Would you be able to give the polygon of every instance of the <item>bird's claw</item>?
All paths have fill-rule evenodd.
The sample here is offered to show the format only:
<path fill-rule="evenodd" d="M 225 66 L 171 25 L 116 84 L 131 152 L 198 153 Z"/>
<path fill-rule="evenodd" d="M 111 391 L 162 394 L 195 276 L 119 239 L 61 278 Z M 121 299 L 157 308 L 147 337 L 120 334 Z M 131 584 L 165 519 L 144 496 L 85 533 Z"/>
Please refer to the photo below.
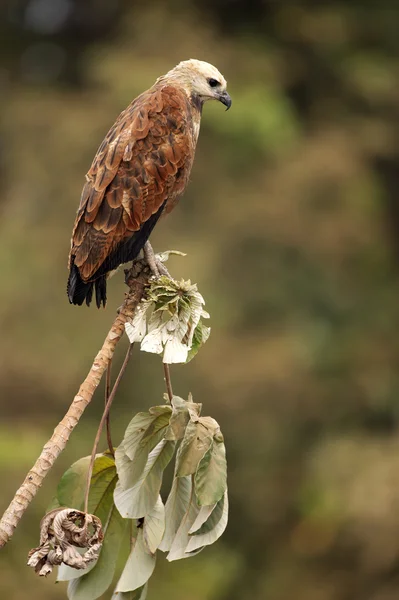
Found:
<path fill-rule="evenodd" d="M 156 256 L 151 245 L 149 241 L 147 241 L 143 249 L 144 257 L 151 272 L 153 276 L 157 279 L 162 275 L 169 277 L 171 277 L 167 269 L 160 259 Z"/>

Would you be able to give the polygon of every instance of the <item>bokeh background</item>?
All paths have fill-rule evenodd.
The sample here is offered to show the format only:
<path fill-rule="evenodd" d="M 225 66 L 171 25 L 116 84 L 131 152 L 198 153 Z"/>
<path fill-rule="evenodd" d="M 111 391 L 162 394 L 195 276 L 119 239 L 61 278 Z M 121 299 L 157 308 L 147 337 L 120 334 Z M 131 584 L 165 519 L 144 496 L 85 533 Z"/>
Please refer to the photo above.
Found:
<path fill-rule="evenodd" d="M 396 600 L 399 596 L 399 334 L 399 34 L 399 8 L 394 1 L 323 1 L 201 0 L 136 2 L 125 0 L 8 0 L 0 6 L 0 87 L 1 109 L 0 152 L 0 333 L 0 509 L 4 509 L 82 381 L 124 295 L 121 274 L 111 281 L 107 310 L 70 307 L 65 292 L 70 234 L 84 178 L 99 143 L 119 112 L 137 95 L 180 60 L 193 57 L 213 62 L 227 78 L 234 105 L 227 114 L 216 102 L 206 106 L 191 184 L 178 208 L 156 228 L 152 240 L 156 250 L 179 249 L 189 256 L 170 260 L 172 273 L 197 281 L 211 313 L 212 337 L 191 365 L 172 368 L 174 391 L 185 397 L 189 391 L 222 426 L 228 451 L 231 510 L 228 530 L 216 545 L 190 560 L 168 564 L 160 556 L 148 600 Z M 0 559 L 0 598 L 58 600 L 65 597 L 65 585 L 39 579 L 25 565 L 27 551 L 38 543 L 38 523 L 64 470 L 79 457 L 89 453 L 104 399 L 101 389 Z M 160 359 L 136 351 L 112 414 L 115 441 L 135 412 L 162 401 L 163 383 Z M 116 363 L 126 348 L 121 342 Z"/>

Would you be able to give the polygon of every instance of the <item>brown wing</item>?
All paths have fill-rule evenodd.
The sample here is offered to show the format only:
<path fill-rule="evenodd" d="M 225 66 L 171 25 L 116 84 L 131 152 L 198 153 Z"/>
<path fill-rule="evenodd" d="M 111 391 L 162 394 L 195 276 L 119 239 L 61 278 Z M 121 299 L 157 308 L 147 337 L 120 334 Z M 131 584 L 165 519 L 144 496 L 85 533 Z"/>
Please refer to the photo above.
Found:
<path fill-rule="evenodd" d="M 126 246 L 126 241 L 140 231 L 148 220 L 159 211 L 165 202 L 173 201 L 184 190 L 192 164 L 195 146 L 190 108 L 187 98 L 180 89 L 170 86 L 159 87 L 155 86 L 135 100 L 119 117 L 99 148 L 86 178 L 72 236 L 70 263 L 77 267 L 83 281 L 88 281 L 118 265 L 110 265 L 109 256 L 119 257 L 117 249 Z M 119 263 L 126 262 L 121 254 Z"/>

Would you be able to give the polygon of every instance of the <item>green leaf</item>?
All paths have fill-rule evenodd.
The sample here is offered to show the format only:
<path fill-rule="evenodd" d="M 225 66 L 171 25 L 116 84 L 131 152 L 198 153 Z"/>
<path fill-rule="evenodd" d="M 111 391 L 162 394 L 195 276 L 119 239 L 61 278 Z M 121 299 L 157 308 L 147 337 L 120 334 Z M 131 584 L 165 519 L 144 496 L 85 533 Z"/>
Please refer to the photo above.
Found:
<path fill-rule="evenodd" d="M 133 541 L 133 547 L 127 561 L 124 569 L 115 589 L 115 592 L 127 592 L 135 590 L 143 586 L 148 580 L 152 574 L 155 567 L 156 556 L 148 553 L 145 548 L 143 538 L 143 530 L 139 529 L 138 535 Z"/>
<path fill-rule="evenodd" d="M 163 472 L 170 461 L 173 455 L 176 443 L 162 439 L 150 454 L 146 465 L 143 472 L 135 484 L 130 488 L 124 490 L 119 481 L 116 486 L 114 496 L 115 503 L 122 516 L 126 518 L 138 518 L 145 517 L 152 509 L 157 501 L 162 481 Z"/>
<path fill-rule="evenodd" d="M 208 339 L 210 334 L 211 329 L 203 324 L 202 321 L 199 321 L 194 331 L 191 349 L 189 350 L 187 358 L 186 363 L 190 362 L 195 356 L 203 345 Z"/>
<path fill-rule="evenodd" d="M 150 445 L 157 433 L 168 426 L 170 417 L 172 410 L 169 405 L 152 407 L 147 413 L 143 412 L 137 414 L 130 422 L 125 432 L 123 442 L 126 454 L 130 460 L 134 460 L 139 450 Z M 159 440 L 150 447 L 150 451 L 158 442 Z"/>
<path fill-rule="evenodd" d="M 188 557 L 191 555 L 185 551 L 190 540 L 188 533 L 196 519 L 200 509 L 196 502 L 195 495 L 192 490 L 189 504 L 174 538 L 167 556 L 167 561 L 172 561 Z"/>
<path fill-rule="evenodd" d="M 156 551 L 160 544 L 165 531 L 165 508 L 160 495 L 154 507 L 144 519 L 143 530 L 143 539 L 146 550 L 151 554 L 155 554 Z"/>
<path fill-rule="evenodd" d="M 127 592 L 115 592 L 110 600 L 146 600 L 147 596 L 148 588 L 148 582 L 143 586 L 133 591 Z"/>
<path fill-rule="evenodd" d="M 165 532 L 162 540 L 159 546 L 159 550 L 166 552 L 170 550 L 174 538 L 182 520 L 190 504 L 192 492 L 192 477 L 175 477 L 165 507 Z"/>
<path fill-rule="evenodd" d="M 73 463 L 69 469 L 65 472 L 60 481 L 57 488 L 57 496 L 60 506 L 64 506 L 81 510 L 83 506 L 86 485 L 86 481 L 88 466 L 90 462 L 90 457 L 86 456 Z"/>
<path fill-rule="evenodd" d="M 214 439 L 212 444 L 199 463 L 194 479 L 195 485 L 195 491 L 199 505 L 204 506 L 215 504 L 222 498 L 227 488 L 227 468 L 225 448 L 222 435 L 219 433 Z"/>
<path fill-rule="evenodd" d="M 69 469 L 65 472 L 60 481 L 57 488 L 57 498 L 60 506 L 65 506 L 82 510 L 83 507 L 86 484 L 87 472 L 91 456 L 86 456 L 73 463 Z M 110 456 L 105 454 L 98 454 L 94 462 L 92 476 L 90 484 L 89 507 L 89 512 L 95 515 L 94 508 L 98 502 L 93 494 L 97 494 L 101 486 L 96 485 L 97 478 L 104 478 L 105 471 L 109 473 L 111 478 L 116 476 L 114 459 Z"/>
<path fill-rule="evenodd" d="M 47 508 L 47 513 L 59 508 L 61 508 L 57 495 L 54 495 L 52 499 Z"/>
<path fill-rule="evenodd" d="M 176 475 L 179 477 L 190 475 L 195 473 L 201 460 L 212 444 L 213 433 L 203 422 L 204 418 L 200 418 L 195 422 L 190 420 L 186 428 L 185 434 L 179 449 L 176 460 Z"/>
<path fill-rule="evenodd" d="M 188 533 L 192 534 L 186 548 L 186 552 L 191 552 L 213 543 L 221 536 L 226 528 L 228 520 L 228 501 L 227 490 L 224 495 L 211 513 L 207 521 L 193 534 L 192 533 L 196 526 L 195 522 Z M 208 507 L 202 507 L 197 517 L 196 521 L 199 519 L 201 511 Z"/>
<path fill-rule="evenodd" d="M 137 479 L 136 474 L 136 470 L 132 468 L 132 461 L 128 457 L 125 452 L 124 445 L 122 441 L 121 444 L 116 448 L 115 453 L 115 459 L 119 482 L 122 488 L 125 489 L 132 487 Z"/>
<path fill-rule="evenodd" d="M 206 528 L 210 517 L 214 510 L 218 505 L 216 502 L 215 504 L 207 506 L 202 506 L 195 521 L 189 531 L 190 535 L 203 532 L 203 528 Z"/>
<path fill-rule="evenodd" d="M 129 424 L 126 430 L 122 443 L 116 450 L 115 456 L 118 473 L 121 485 L 125 489 L 129 489 L 135 484 L 142 473 L 148 459 L 148 455 L 164 436 L 165 429 L 167 428 L 172 411 L 171 406 L 157 406 L 151 408 L 148 413 L 138 413 Z"/>
<path fill-rule="evenodd" d="M 99 455 L 96 459 L 94 464 L 92 477 L 90 487 L 88 502 L 88 512 L 99 517 L 103 525 L 107 522 L 108 515 L 113 505 L 113 493 L 117 480 L 117 473 L 114 459 L 109 455 Z"/>

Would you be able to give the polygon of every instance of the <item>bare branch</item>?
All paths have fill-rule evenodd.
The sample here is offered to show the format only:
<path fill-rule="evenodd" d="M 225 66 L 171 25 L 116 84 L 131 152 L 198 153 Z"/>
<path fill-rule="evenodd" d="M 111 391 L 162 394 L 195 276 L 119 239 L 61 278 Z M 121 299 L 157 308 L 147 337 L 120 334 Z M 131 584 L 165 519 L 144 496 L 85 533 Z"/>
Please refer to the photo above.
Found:
<path fill-rule="evenodd" d="M 148 269 L 143 269 L 144 263 L 140 260 L 127 275 L 126 282 L 130 289 L 108 334 L 88 373 L 65 416 L 55 429 L 50 439 L 45 445 L 39 457 L 21 485 L 0 521 L 0 548 L 4 546 L 9 540 L 23 515 L 42 484 L 45 477 L 66 445 L 72 432 L 77 425 L 85 409 L 90 402 L 97 387 L 113 356 L 116 346 L 123 334 L 126 321 L 132 318 L 135 310 L 142 297 L 150 276 Z"/>
<path fill-rule="evenodd" d="M 164 377 L 167 391 L 169 400 L 172 404 L 173 398 L 173 393 L 171 380 L 169 364 L 165 363 L 163 363 L 164 371 Z"/>
<path fill-rule="evenodd" d="M 111 368 L 112 360 L 110 360 L 108 364 L 106 373 L 105 392 L 105 408 L 107 405 L 111 390 Z M 110 411 L 108 411 L 106 419 L 106 429 L 107 441 L 110 454 L 114 457 L 114 450 L 112 440 L 110 424 Z"/>

